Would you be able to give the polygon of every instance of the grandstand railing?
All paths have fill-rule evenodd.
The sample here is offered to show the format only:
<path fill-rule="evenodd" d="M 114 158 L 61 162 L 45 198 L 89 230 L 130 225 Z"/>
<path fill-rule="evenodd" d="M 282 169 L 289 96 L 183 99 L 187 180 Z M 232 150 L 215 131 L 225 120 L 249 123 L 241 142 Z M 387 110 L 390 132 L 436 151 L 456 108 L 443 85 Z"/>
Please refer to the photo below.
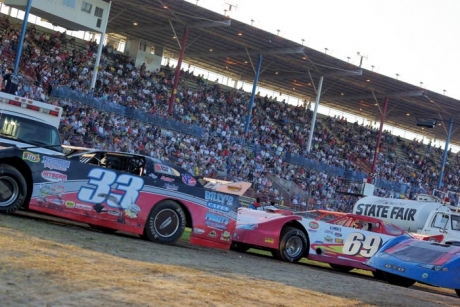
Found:
<path fill-rule="evenodd" d="M 88 94 L 70 89 L 69 87 L 60 87 L 52 90 L 51 97 L 57 98 L 80 102 L 88 106 L 96 108 L 102 111 L 114 114 L 158 126 L 165 129 L 176 131 L 189 135 L 192 135 L 197 137 L 201 137 L 204 128 L 191 124 L 187 124 L 171 119 L 160 116 L 155 114 L 149 113 L 132 108 L 120 105 L 102 98 L 98 98 Z"/>

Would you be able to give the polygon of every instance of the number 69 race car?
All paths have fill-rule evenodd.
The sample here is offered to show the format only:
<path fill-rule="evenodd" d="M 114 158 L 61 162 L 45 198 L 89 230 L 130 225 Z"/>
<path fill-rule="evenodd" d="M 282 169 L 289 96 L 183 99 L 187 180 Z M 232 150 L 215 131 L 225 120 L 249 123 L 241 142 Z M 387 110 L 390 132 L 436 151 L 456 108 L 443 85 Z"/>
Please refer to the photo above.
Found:
<path fill-rule="evenodd" d="M 23 207 L 36 211 L 89 224 L 92 227 L 110 232 L 119 230 L 139 235 L 154 242 L 165 243 L 173 243 L 181 237 L 186 226 L 193 228 L 190 240 L 192 244 L 228 249 L 235 229 L 239 196 L 250 186 L 236 183 L 219 186 L 219 190 L 204 187 L 205 182 L 173 164 L 149 157 L 133 154 L 92 150 L 80 152 L 66 156 L 52 156 L 13 147 L 0 149 L 0 212 L 11 213 Z"/>
<path fill-rule="evenodd" d="M 384 243 L 396 236 L 404 235 L 404 231 L 393 225 L 376 218 L 352 214 L 342 214 L 332 219 L 321 219 L 312 218 L 308 212 L 295 214 L 277 210 L 262 211 L 239 208 L 236 230 L 233 238 L 232 249 L 244 252 L 250 248 L 264 249 L 270 251 L 275 258 L 290 262 L 296 262 L 305 257 L 312 260 L 329 263 L 332 268 L 341 271 L 346 272 L 356 268 L 372 271 L 376 271 L 364 263 L 375 254 Z M 420 239 L 443 240 L 442 234 L 434 236 L 421 236 Z"/>

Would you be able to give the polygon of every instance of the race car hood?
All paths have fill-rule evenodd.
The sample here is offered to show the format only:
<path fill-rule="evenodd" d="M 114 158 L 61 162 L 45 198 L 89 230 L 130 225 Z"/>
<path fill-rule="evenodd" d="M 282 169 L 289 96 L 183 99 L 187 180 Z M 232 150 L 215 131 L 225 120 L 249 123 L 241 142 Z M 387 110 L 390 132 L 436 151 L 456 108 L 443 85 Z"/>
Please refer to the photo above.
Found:
<path fill-rule="evenodd" d="M 413 263 L 418 263 L 424 265 L 429 265 L 438 266 L 443 265 L 452 260 L 453 258 L 460 257 L 460 247 L 452 245 L 435 243 L 413 239 L 408 239 L 385 250 L 383 252 L 396 258 L 402 261 Z"/>

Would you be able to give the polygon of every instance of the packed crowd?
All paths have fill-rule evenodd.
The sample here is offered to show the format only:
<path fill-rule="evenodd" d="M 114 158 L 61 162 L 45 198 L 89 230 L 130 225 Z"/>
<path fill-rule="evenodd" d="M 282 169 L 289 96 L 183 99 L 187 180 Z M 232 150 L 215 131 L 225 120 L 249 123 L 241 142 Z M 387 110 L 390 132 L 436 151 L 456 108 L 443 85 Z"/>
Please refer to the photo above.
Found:
<path fill-rule="evenodd" d="M 265 202 L 288 203 L 305 207 L 308 203 L 317 208 L 349 211 L 356 199 L 361 183 L 345 184 L 343 178 L 295 164 L 284 162 L 285 155 L 301 156 L 326 165 L 341 167 L 349 170 L 367 172 L 361 167 L 372 163 L 377 130 L 356 123 L 352 124 L 339 117 L 324 117 L 316 122 L 312 151 L 306 151 L 312 116 L 309 106 L 292 106 L 268 97 L 256 96 L 248 134 L 244 133 L 250 94 L 240 89 L 225 89 L 216 82 L 209 82 L 201 76 L 194 76 L 193 72 L 182 70 L 173 115 L 168 115 L 168 103 L 174 78 L 174 69 L 168 65 L 156 71 L 147 71 L 144 65 L 136 67 L 131 59 L 116 53 L 108 46 L 104 47 L 95 89 L 90 89 L 97 44 L 91 40 L 82 48 L 76 47 L 75 40 L 62 33 L 40 33 L 31 25 L 27 30 L 20 66 L 23 79 L 16 92 L 20 95 L 51 103 L 50 94 L 53 88 L 68 86 L 74 90 L 92 94 L 107 103 L 113 103 L 179 121 L 186 125 L 199 125 L 205 132 L 199 137 L 167 130 L 137 120 L 103 112 L 78 102 L 59 99 L 53 102 L 65 108 L 60 131 L 64 144 L 143 154 L 174 161 L 193 174 L 233 181 L 249 181 L 253 183 L 254 196 L 259 195 Z M 436 181 L 439 164 L 435 158 L 439 152 L 418 142 L 405 142 L 386 131 L 383 135 L 376 171 L 382 178 L 411 185 L 407 197 L 413 197 L 418 188 L 430 193 Z M 11 25 L 7 18 L 2 18 L 1 60 L 4 68 L 11 66 L 17 48 L 18 26 Z M 450 160 L 445 173 L 448 189 L 456 189 L 458 184 L 458 167 L 460 160 Z M 301 192 L 282 189 L 282 181 L 295 182 Z M 407 160 L 401 160 L 394 150 L 398 146 L 406 150 Z M 380 196 L 389 196 L 390 190 L 376 189 Z"/>

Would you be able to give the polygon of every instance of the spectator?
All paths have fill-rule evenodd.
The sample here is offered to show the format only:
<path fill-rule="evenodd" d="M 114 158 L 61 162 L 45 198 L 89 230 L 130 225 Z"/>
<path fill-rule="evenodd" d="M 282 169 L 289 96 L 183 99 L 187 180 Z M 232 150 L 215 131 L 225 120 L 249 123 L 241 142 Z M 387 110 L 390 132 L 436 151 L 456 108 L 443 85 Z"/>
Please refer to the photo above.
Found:
<path fill-rule="evenodd" d="M 17 76 L 13 75 L 14 69 L 10 67 L 6 69 L 6 74 L 3 75 L 0 79 L 2 87 L 2 92 L 4 92 L 10 94 L 15 94 L 18 89 L 18 80 Z"/>

